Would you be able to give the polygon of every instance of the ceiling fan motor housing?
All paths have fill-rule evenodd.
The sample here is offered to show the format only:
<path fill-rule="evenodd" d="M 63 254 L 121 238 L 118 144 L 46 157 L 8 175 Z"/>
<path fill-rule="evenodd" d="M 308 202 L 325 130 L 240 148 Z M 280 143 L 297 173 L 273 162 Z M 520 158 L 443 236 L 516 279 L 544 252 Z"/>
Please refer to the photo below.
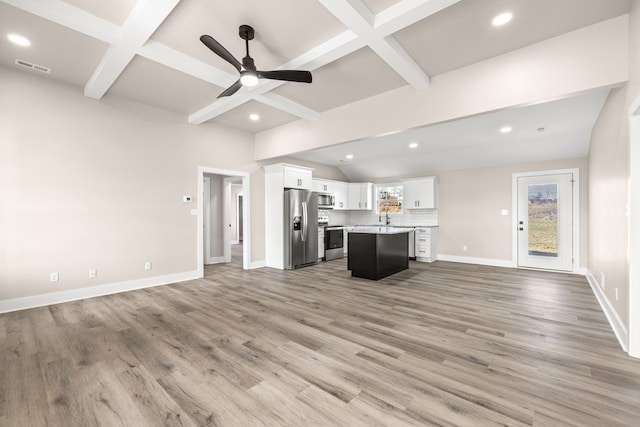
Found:
<path fill-rule="evenodd" d="M 251 26 L 247 25 L 241 25 L 239 28 L 239 34 L 241 38 L 248 41 L 254 39 L 254 30 Z"/>

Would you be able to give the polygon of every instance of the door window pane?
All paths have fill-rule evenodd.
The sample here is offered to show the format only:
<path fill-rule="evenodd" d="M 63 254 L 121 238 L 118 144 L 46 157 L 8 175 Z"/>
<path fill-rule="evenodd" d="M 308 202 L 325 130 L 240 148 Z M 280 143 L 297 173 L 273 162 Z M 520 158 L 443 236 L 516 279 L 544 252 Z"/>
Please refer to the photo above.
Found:
<path fill-rule="evenodd" d="M 528 251 L 530 255 L 558 257 L 558 243 L 557 198 L 558 188 L 557 184 L 548 184 L 544 185 L 533 185 L 528 187 Z"/>

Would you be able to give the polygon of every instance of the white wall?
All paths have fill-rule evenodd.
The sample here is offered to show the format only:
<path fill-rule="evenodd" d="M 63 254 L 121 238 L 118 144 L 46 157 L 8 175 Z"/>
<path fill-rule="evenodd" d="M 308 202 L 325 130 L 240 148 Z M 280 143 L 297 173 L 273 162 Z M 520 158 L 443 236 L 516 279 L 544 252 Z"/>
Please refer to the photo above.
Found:
<path fill-rule="evenodd" d="M 629 327 L 629 263 L 627 247 L 629 234 L 627 214 L 628 203 L 629 159 L 629 135 L 628 110 L 630 105 L 640 94 L 640 1 L 635 0 L 629 17 L 629 83 L 623 87 L 612 91 L 595 125 L 590 146 L 589 166 L 591 171 L 590 178 L 590 239 L 588 272 L 592 280 L 596 282 L 605 300 L 605 304 L 612 308 L 623 327 L 622 333 L 626 334 Z M 605 279 L 603 288 L 602 275 Z M 619 295 L 616 299 L 616 288 Z M 637 264 L 639 260 L 631 260 Z"/>
<path fill-rule="evenodd" d="M 17 298 L 193 272 L 197 269 L 197 217 L 190 214 L 197 205 L 198 166 L 255 172 L 259 169 L 253 161 L 253 135 L 212 124 L 197 126 L 189 125 L 183 116 L 109 96 L 98 102 L 84 97 L 81 89 L 30 75 L 26 72 L 0 67 L 0 143 L 1 197 L 3 206 L 0 271 L 0 301 Z M 251 225 L 258 245 L 263 244 L 264 224 L 258 221 Z M 265 209 L 258 199 L 263 190 L 259 186 L 256 200 L 252 200 L 252 211 Z M 87 271 L 92 268 L 97 268 L 97 278 L 89 280 Z M 51 272 L 59 272 L 59 283 L 49 282 Z M 182 195 L 192 195 L 192 204 L 182 203 Z M 144 261 L 152 261 L 152 271 L 144 271 Z M 254 250 L 259 255 L 264 252 L 264 247 Z"/>

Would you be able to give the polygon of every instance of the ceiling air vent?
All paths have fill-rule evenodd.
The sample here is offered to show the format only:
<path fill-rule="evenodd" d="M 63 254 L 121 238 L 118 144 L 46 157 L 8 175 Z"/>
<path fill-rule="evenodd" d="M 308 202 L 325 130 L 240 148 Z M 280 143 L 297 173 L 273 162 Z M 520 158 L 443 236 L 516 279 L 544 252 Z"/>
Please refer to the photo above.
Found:
<path fill-rule="evenodd" d="M 15 64 L 23 67 L 31 69 L 37 71 L 49 74 L 51 73 L 51 69 L 47 67 L 41 65 L 30 63 L 30 62 L 19 59 L 15 59 Z"/>

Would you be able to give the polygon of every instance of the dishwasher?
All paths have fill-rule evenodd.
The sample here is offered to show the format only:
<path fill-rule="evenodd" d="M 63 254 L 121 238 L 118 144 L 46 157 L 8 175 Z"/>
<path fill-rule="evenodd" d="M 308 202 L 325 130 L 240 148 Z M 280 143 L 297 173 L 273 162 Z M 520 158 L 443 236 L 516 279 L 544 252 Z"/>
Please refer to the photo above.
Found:
<path fill-rule="evenodd" d="M 415 230 L 413 229 L 409 232 L 408 247 L 408 257 L 411 261 L 416 259 L 415 250 Z"/>

